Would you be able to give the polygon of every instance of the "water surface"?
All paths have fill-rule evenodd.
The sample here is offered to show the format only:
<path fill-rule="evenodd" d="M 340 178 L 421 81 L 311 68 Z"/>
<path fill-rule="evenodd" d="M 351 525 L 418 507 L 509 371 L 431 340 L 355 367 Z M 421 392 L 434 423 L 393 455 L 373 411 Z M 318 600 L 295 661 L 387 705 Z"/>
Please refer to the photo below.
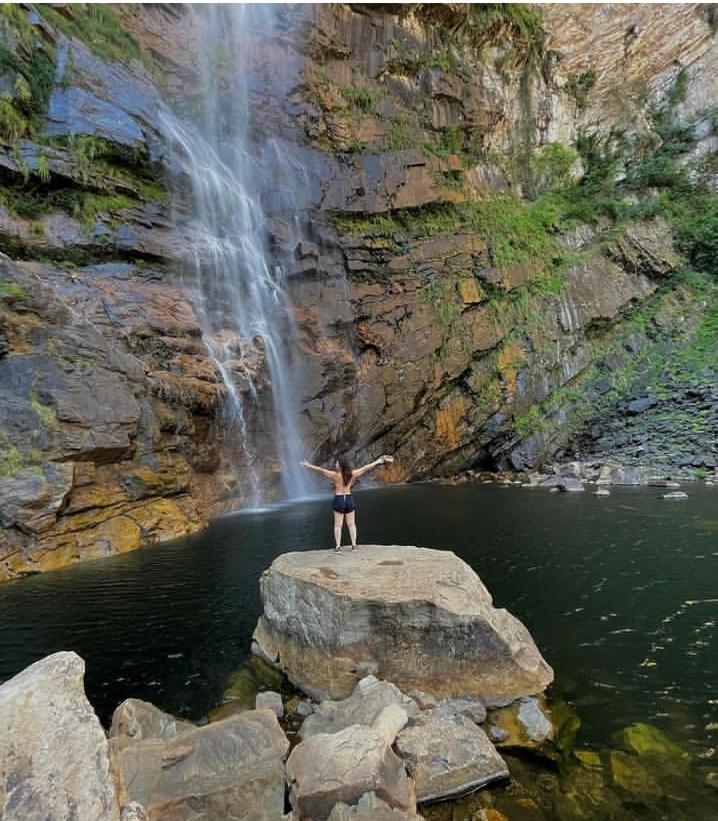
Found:
<path fill-rule="evenodd" d="M 506 607 L 525 622 L 556 674 L 556 691 L 578 711 L 582 722 L 579 745 L 608 745 L 615 730 L 637 721 L 658 725 L 694 754 L 708 757 L 718 738 L 718 643 L 714 624 L 718 615 L 718 487 L 687 485 L 688 501 L 666 502 L 656 488 L 615 488 L 609 498 L 469 483 L 457 486 L 421 485 L 357 492 L 360 542 L 411 544 L 454 550 L 480 574 L 498 605 Z M 74 649 L 87 660 L 87 693 L 105 722 L 118 702 L 130 696 L 146 699 L 169 711 L 197 719 L 220 702 L 227 677 L 247 659 L 251 633 L 259 613 L 258 576 L 279 553 L 331 546 L 329 501 L 314 500 L 278 509 L 223 517 L 191 538 L 2 585 L 0 595 L 0 681 L 37 659 L 59 649 Z"/>

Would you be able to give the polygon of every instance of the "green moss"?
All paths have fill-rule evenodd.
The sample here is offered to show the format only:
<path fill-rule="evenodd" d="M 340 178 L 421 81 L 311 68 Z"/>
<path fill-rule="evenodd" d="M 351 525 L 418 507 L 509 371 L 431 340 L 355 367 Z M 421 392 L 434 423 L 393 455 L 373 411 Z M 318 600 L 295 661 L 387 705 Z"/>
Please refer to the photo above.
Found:
<path fill-rule="evenodd" d="M 463 307 L 456 290 L 456 279 L 438 274 L 432 274 L 418 293 L 420 298 L 432 307 L 439 324 L 445 332 L 450 331 L 456 318 L 461 314 Z"/>
<path fill-rule="evenodd" d="M 27 296 L 23 288 L 17 283 L 13 281 L 5 280 L 0 283 L 0 297 L 10 301 L 25 301 Z"/>
<path fill-rule="evenodd" d="M 14 446 L 10 447 L 0 446 L 0 477 L 5 478 L 10 478 L 19 472 L 23 468 L 24 462 L 19 450 Z"/>
<path fill-rule="evenodd" d="M 53 429 L 57 426 L 57 418 L 53 408 L 41 402 L 34 391 L 31 391 L 29 397 L 29 401 L 33 411 L 37 414 L 46 428 Z"/>

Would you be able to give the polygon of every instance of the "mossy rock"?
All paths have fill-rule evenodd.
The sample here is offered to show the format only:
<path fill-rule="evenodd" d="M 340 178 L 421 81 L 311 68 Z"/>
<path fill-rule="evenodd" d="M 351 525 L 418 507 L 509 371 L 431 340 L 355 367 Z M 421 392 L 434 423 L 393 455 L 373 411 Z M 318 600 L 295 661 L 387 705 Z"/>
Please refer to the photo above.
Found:
<path fill-rule="evenodd" d="M 608 760 L 612 782 L 616 786 L 635 797 L 646 798 L 658 797 L 663 791 L 660 784 L 651 767 L 638 756 L 618 750 L 613 750 L 608 755 Z"/>
<path fill-rule="evenodd" d="M 536 756 L 556 761 L 572 751 L 580 724 L 580 718 L 565 701 L 555 696 L 542 695 L 529 699 L 519 699 L 507 707 L 491 711 L 488 722 L 508 734 L 506 738 L 495 743 L 500 748 L 526 751 Z M 536 714 L 527 716 L 526 712 Z"/>
<path fill-rule="evenodd" d="M 228 680 L 223 695 L 223 699 L 224 703 L 231 702 L 247 710 L 254 709 L 256 697 L 257 693 L 264 689 L 261 682 L 250 667 L 244 667 L 231 674 Z"/>
<path fill-rule="evenodd" d="M 636 723 L 623 728 L 617 735 L 617 740 L 621 747 L 639 756 L 646 756 L 670 758 L 680 760 L 689 758 L 688 754 L 662 731 L 655 726 L 643 723 Z"/>

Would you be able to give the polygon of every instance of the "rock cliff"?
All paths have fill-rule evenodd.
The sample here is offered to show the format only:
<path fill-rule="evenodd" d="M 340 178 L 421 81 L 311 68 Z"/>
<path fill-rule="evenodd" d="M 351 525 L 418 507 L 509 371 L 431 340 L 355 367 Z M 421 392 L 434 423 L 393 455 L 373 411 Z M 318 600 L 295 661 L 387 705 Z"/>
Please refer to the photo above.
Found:
<path fill-rule="evenodd" d="M 298 324 L 304 436 L 317 461 L 341 450 L 358 459 L 388 451 L 397 457 L 382 477 L 389 481 L 450 474 L 470 467 L 526 469 L 571 451 L 587 434 L 603 444 L 601 418 L 642 387 L 635 383 L 677 351 L 688 348 L 683 393 L 716 349 L 716 329 L 706 319 L 717 300 L 710 279 L 710 192 L 715 185 L 715 16 L 705 4 L 553 6 L 498 11 L 490 6 L 333 4 L 285 15 L 282 43 L 299 66 L 298 81 L 273 108 L 249 99 L 265 129 L 279 110 L 282 150 L 305 171 L 304 240 L 289 249 L 280 210 L 274 213 L 271 242 L 289 262 L 288 287 Z M 187 183 L 167 152 L 160 111 L 165 103 L 190 116 L 193 98 L 203 90 L 195 59 L 201 44 L 193 12 L 176 6 L 121 5 L 116 8 L 20 5 L 7 8 L 0 19 L 0 239 L 4 256 L 0 262 L 0 579 L 37 571 L 189 533 L 217 511 L 242 503 L 242 478 L 230 472 L 222 413 L 225 385 L 201 335 L 194 279 L 182 276 L 191 247 Z M 265 494 L 276 492 L 275 457 L 264 419 L 271 411 L 268 391 L 262 389 L 248 424 L 264 463 Z M 690 454 L 697 469 L 716 458 L 711 425 Z M 276 59 L 277 43 L 266 43 L 266 63 Z M 250 350 L 246 367 L 262 367 Z"/>

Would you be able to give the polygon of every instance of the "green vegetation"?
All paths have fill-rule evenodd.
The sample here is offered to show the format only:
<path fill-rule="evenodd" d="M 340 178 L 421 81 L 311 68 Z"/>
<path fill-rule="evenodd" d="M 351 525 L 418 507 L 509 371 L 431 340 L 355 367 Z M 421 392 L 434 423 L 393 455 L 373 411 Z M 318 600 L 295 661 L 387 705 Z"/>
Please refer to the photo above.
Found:
<path fill-rule="evenodd" d="M 12 92 L 6 92 L 0 100 L 0 138 L 12 144 L 24 138 L 33 136 L 38 132 L 52 87 L 54 76 L 53 54 L 44 41 L 37 35 L 33 26 L 29 23 L 26 11 L 18 4 L 0 4 L 0 72 L 11 79 L 13 86 Z M 13 51 L 8 43 L 15 43 Z"/>
<path fill-rule="evenodd" d="M 339 92 L 349 107 L 363 114 L 368 114 L 373 111 L 376 101 L 376 93 L 370 89 L 360 89 L 350 85 L 340 87 Z"/>
<path fill-rule="evenodd" d="M 52 429 L 57 426 L 57 418 L 53 408 L 41 402 L 34 391 L 31 391 L 29 397 L 29 401 L 33 411 L 34 411 L 41 420 L 45 427 Z"/>
<path fill-rule="evenodd" d="M 566 90 L 575 100 L 578 108 L 582 109 L 587 106 L 589 93 L 594 86 L 597 80 L 597 74 L 593 68 L 589 68 L 588 70 L 579 74 L 571 75 L 566 84 Z"/>
<path fill-rule="evenodd" d="M 35 9 L 54 27 L 67 36 L 80 39 L 101 57 L 122 61 L 140 59 L 140 49 L 134 38 L 125 30 L 117 13 L 107 5 L 78 3 L 66 8 L 72 13 L 69 17 L 49 5 L 38 4 Z"/>
<path fill-rule="evenodd" d="M 26 301 L 27 296 L 23 288 L 17 283 L 13 281 L 5 280 L 0 283 L 0 298 L 12 301 Z"/>
<path fill-rule="evenodd" d="M 578 154 L 572 149 L 558 142 L 554 142 L 543 146 L 533 159 L 532 170 L 533 188 L 539 195 L 547 191 L 554 191 L 566 188 L 571 182 L 571 170 L 578 159 Z"/>
<path fill-rule="evenodd" d="M 462 304 L 458 297 L 456 290 L 456 281 L 439 275 L 432 274 L 419 292 L 420 297 L 433 308 L 437 320 L 446 333 L 450 330 L 455 320 L 462 312 Z"/>
<path fill-rule="evenodd" d="M 23 458 L 16 446 L 9 447 L 0 445 L 0 478 L 10 478 L 19 472 L 23 466 Z"/>
<path fill-rule="evenodd" d="M 109 215 L 115 212 L 132 205 L 132 200 L 122 195 L 97 195 L 85 192 L 79 192 L 73 196 L 73 214 L 82 224 L 87 231 L 93 228 L 100 214 Z"/>
<path fill-rule="evenodd" d="M 390 214 L 371 215 L 366 217 L 336 216 L 334 222 L 338 230 L 348 233 L 388 238 L 407 233 L 419 237 L 463 231 L 476 231 L 483 237 L 489 246 L 494 264 L 500 267 L 539 257 L 557 265 L 562 252 L 558 247 L 553 236 L 559 214 L 549 199 L 526 205 L 512 196 L 506 195 L 491 199 L 456 205 L 444 204 L 395 211 Z"/>
<path fill-rule="evenodd" d="M 422 21 L 439 27 L 448 39 L 462 39 L 478 50 L 488 46 L 510 46 L 520 62 L 527 62 L 533 57 L 544 57 L 546 33 L 539 13 L 528 4 L 510 3 L 482 3 L 478 4 L 420 4 L 414 11 Z"/>

